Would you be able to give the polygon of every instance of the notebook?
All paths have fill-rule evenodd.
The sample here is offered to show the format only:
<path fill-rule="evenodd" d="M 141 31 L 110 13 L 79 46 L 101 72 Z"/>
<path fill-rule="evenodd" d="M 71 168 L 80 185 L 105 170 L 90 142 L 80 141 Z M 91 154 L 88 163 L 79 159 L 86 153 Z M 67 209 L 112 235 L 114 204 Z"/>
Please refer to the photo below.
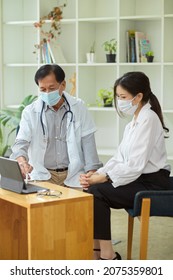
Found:
<path fill-rule="evenodd" d="M 0 173 L 1 177 L 0 182 L 0 187 L 3 189 L 9 190 L 17 193 L 24 194 L 34 193 L 41 190 L 47 190 L 46 188 L 40 187 L 30 183 L 26 184 L 21 172 L 19 165 L 17 161 L 18 160 L 9 159 L 11 158 L 0 157 Z"/>

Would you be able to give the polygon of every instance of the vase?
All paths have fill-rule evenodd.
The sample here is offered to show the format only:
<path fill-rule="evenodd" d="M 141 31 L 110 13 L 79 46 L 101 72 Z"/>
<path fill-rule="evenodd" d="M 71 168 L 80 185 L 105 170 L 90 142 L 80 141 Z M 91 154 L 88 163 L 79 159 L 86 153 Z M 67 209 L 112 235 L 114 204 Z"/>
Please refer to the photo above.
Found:
<path fill-rule="evenodd" d="M 147 62 L 151 63 L 152 61 L 153 63 L 154 56 L 147 56 Z"/>
<path fill-rule="evenodd" d="M 95 53 L 86 53 L 87 63 L 90 64 L 94 63 L 95 59 Z"/>
<path fill-rule="evenodd" d="M 108 63 L 115 63 L 116 61 L 116 54 L 106 54 L 106 59 Z"/>
<path fill-rule="evenodd" d="M 112 107 L 113 105 L 113 101 L 108 99 L 111 99 L 109 98 L 103 98 L 104 107 Z"/>

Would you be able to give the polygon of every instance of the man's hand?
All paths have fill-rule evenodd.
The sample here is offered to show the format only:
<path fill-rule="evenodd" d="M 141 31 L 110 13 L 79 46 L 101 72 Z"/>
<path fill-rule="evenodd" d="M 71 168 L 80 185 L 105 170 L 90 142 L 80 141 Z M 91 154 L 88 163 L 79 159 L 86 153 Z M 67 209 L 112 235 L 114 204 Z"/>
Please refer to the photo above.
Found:
<path fill-rule="evenodd" d="M 30 172 L 34 169 L 33 168 L 27 161 L 24 157 L 18 157 L 17 160 L 19 164 L 22 174 L 22 175 L 25 180 L 26 176 L 27 175 L 29 174 L 27 173 L 32 173 Z"/>

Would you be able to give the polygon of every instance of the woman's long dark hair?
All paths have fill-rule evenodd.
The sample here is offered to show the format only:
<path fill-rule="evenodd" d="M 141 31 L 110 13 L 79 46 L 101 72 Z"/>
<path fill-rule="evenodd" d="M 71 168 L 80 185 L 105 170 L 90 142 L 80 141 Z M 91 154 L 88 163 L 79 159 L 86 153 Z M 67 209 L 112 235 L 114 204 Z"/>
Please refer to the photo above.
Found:
<path fill-rule="evenodd" d="M 138 93 L 143 93 L 142 103 L 145 104 L 148 102 L 151 104 L 151 108 L 158 116 L 161 122 L 162 126 L 166 133 L 168 133 L 169 129 L 165 126 L 164 122 L 163 115 L 160 104 L 157 98 L 152 92 L 150 86 L 150 82 L 148 77 L 142 72 L 130 72 L 126 73 L 121 77 L 117 79 L 114 85 L 114 97 L 115 105 L 117 112 L 118 112 L 116 100 L 116 89 L 118 85 L 119 85 L 133 96 L 135 97 Z"/>

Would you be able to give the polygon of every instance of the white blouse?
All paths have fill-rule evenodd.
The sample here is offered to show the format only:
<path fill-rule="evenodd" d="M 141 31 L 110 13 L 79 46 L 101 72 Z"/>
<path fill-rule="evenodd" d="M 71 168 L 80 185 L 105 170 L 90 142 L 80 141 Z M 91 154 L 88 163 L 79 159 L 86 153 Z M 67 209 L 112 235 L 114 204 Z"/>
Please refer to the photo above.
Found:
<path fill-rule="evenodd" d="M 142 107 L 136 120 L 133 119 L 130 123 L 128 123 L 125 129 L 122 141 L 119 146 L 115 155 L 101 168 L 96 171 L 99 173 L 108 173 L 113 182 L 113 186 L 116 187 L 121 185 L 125 185 L 137 179 L 141 174 L 146 173 L 151 173 L 159 171 L 161 169 L 166 169 L 170 171 L 171 169 L 170 165 L 167 164 L 167 157 L 165 145 L 164 131 L 161 123 L 157 115 L 154 111 L 150 109 L 151 105 L 148 103 Z"/>

